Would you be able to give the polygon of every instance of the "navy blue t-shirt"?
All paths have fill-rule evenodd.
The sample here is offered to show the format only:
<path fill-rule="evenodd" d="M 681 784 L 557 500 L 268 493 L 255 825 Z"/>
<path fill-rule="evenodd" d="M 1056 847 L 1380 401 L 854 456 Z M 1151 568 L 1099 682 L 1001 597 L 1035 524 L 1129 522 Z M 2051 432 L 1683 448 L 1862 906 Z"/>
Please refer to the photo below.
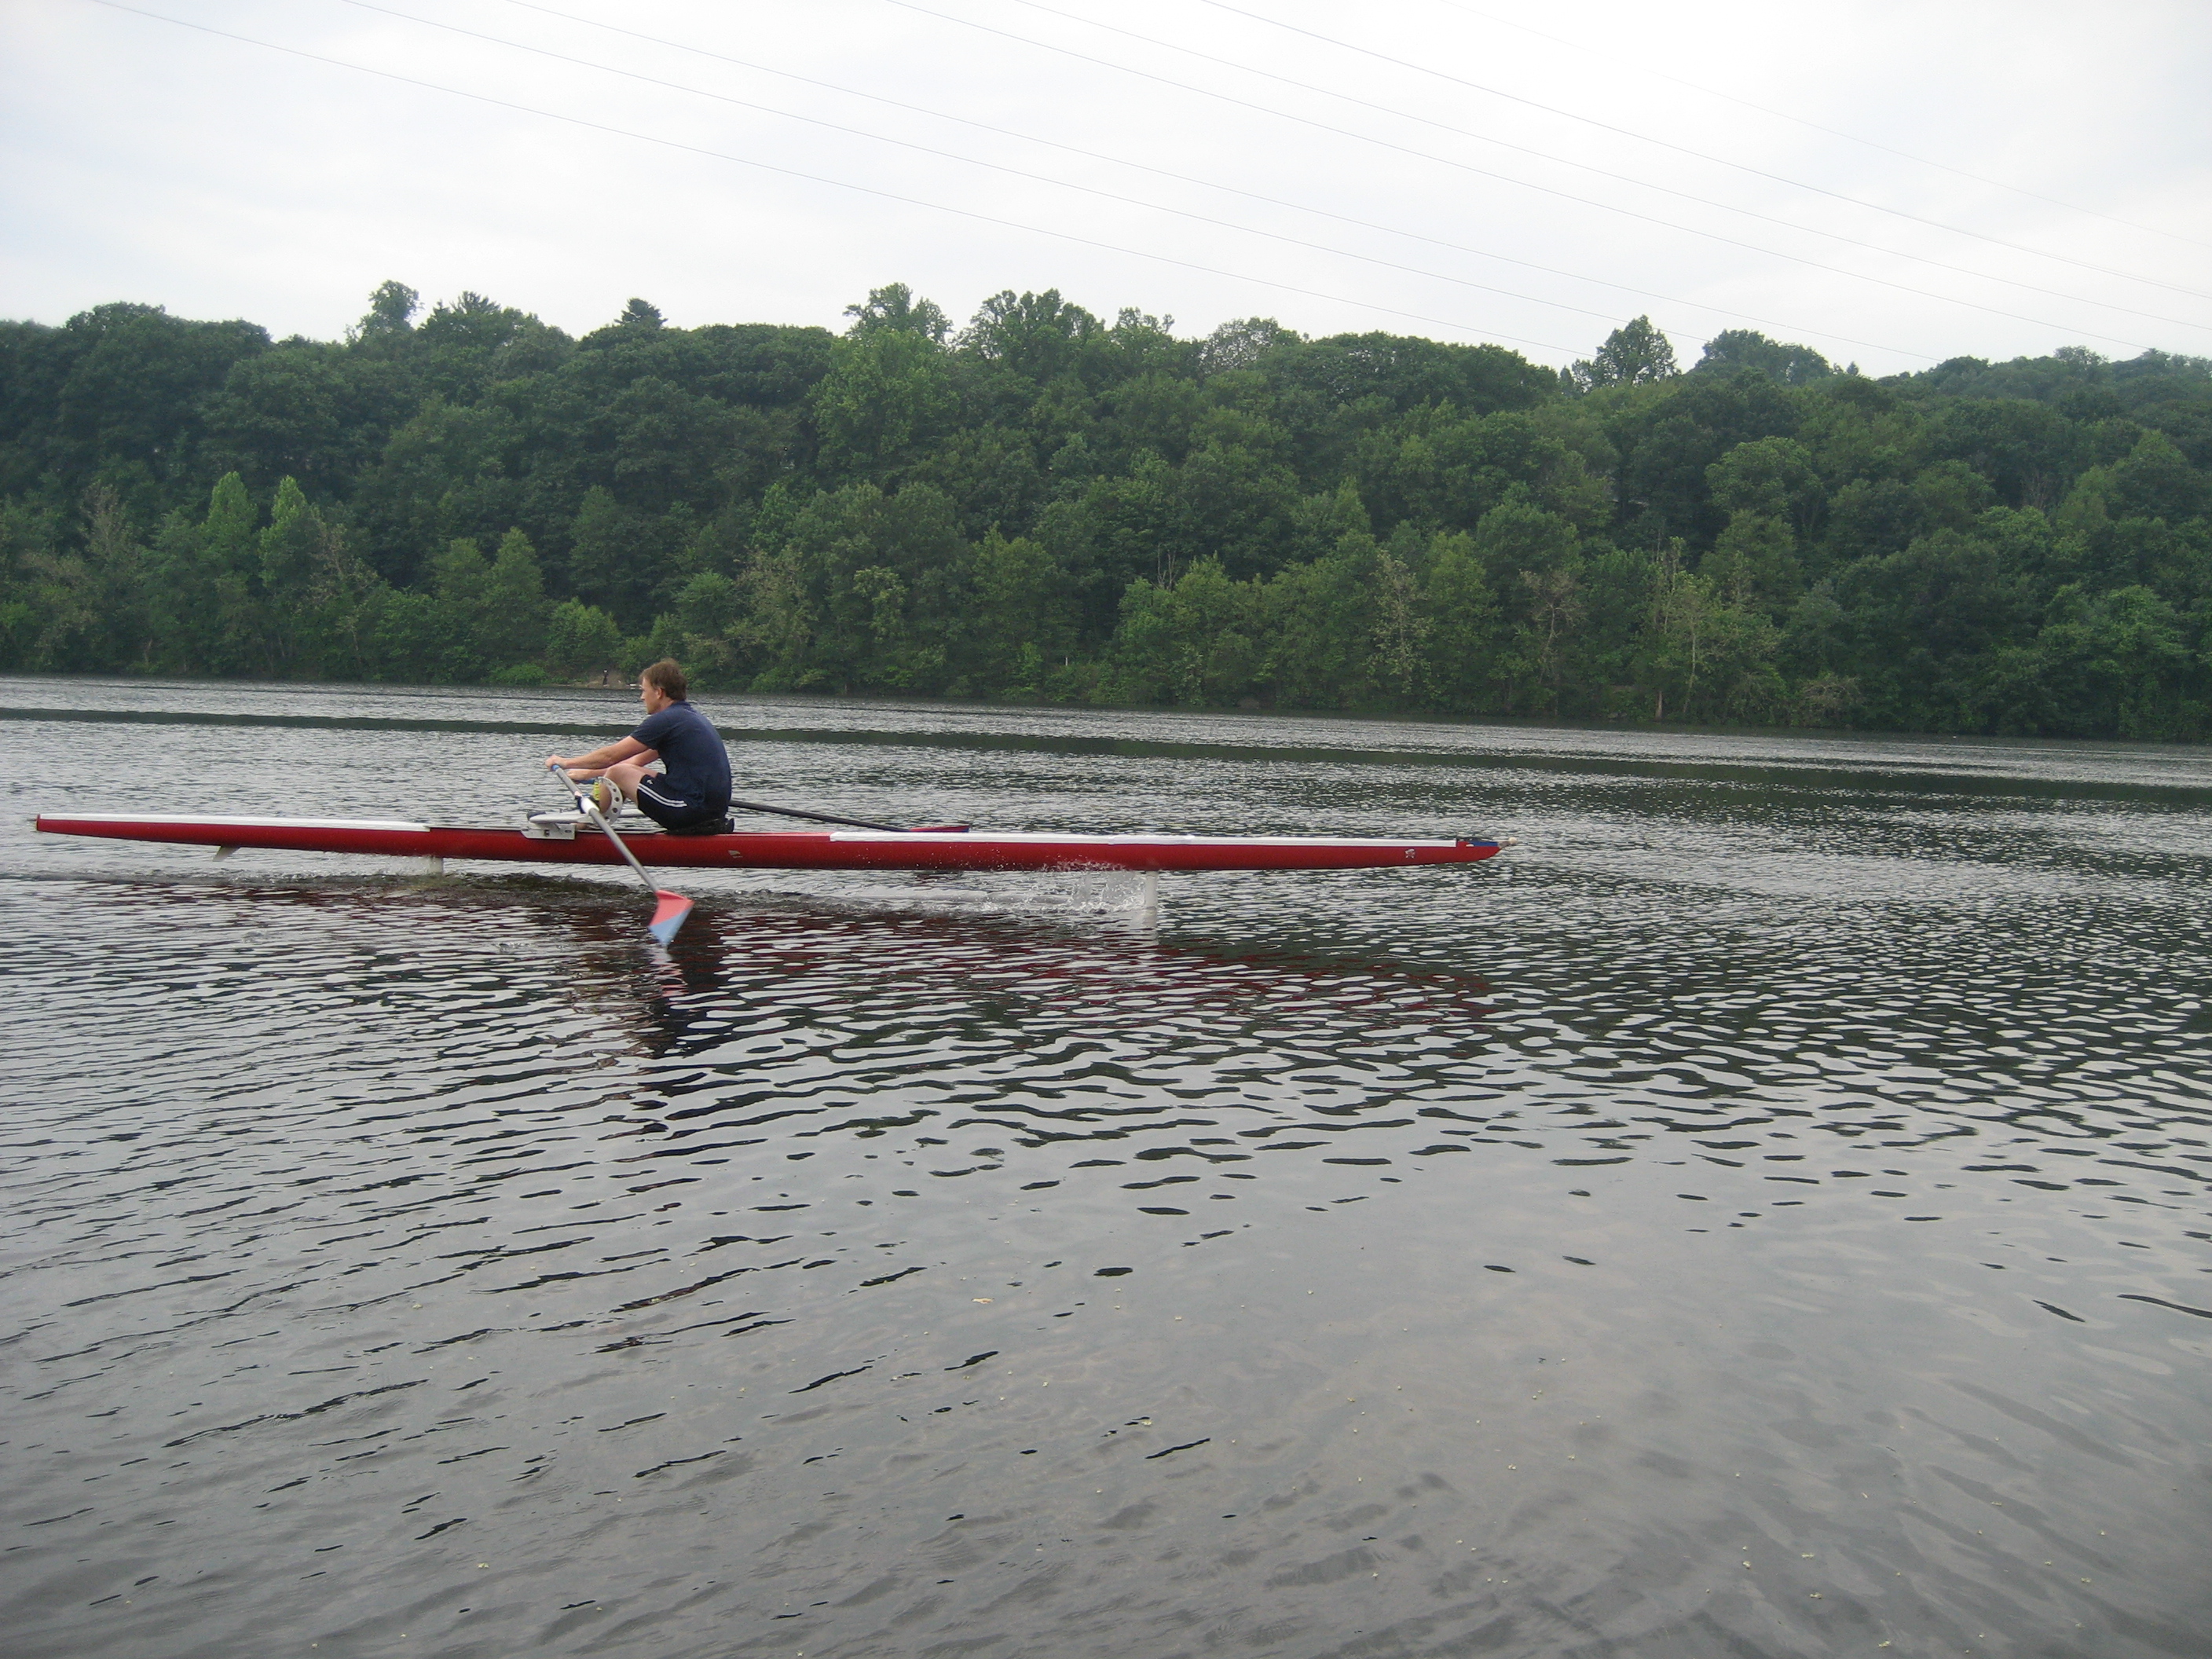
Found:
<path fill-rule="evenodd" d="M 678 702 L 647 717 L 629 734 L 635 740 L 658 752 L 666 773 L 671 793 L 698 800 L 704 813 L 720 815 L 728 811 L 732 784 L 726 748 L 709 722 L 687 702 Z"/>

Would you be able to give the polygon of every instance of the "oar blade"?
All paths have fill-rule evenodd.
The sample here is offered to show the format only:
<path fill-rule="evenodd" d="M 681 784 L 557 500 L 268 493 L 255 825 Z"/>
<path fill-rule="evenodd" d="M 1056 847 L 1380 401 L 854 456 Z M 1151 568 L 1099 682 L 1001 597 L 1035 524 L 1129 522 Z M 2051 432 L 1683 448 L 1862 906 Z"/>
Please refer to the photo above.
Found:
<path fill-rule="evenodd" d="M 648 927 L 649 933 L 655 941 L 665 946 L 670 945 L 694 908 L 693 902 L 680 895 L 662 890 L 655 890 L 656 910 Z"/>

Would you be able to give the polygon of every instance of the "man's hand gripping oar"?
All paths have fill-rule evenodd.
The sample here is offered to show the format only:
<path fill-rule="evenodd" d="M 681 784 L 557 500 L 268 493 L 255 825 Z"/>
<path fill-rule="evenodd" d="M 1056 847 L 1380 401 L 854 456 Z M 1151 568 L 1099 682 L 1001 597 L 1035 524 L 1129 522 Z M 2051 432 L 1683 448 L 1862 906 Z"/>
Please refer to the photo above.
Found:
<path fill-rule="evenodd" d="M 647 931 L 663 946 L 669 945 L 694 908 L 692 901 L 678 894 L 658 888 L 635 855 L 612 828 L 607 818 L 587 792 L 579 787 L 565 768 L 549 763 L 549 768 L 569 790 L 578 806 L 613 845 L 656 901 L 656 909 Z"/>

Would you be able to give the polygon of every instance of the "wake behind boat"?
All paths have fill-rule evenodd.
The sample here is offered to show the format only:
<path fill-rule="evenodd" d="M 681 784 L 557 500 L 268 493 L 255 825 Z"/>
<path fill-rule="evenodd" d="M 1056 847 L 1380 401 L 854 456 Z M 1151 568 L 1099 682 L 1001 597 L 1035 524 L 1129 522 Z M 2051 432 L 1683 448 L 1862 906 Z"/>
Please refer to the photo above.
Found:
<path fill-rule="evenodd" d="M 961 827 L 675 834 L 624 812 L 613 826 L 641 864 L 663 866 L 878 871 L 1117 871 L 1143 873 L 1211 871 L 1311 870 L 1471 864 L 1488 860 L 1511 841 L 1467 837 L 1450 840 L 1304 836 L 1212 836 L 1152 834 L 1104 835 L 972 831 Z M 334 853 L 442 861 L 448 859 L 544 863 L 619 864 L 623 859 L 617 845 L 581 810 L 534 812 L 514 827 L 451 827 L 393 819 L 279 818 L 137 814 L 39 815 L 34 828 L 45 833 L 216 848 Z"/>

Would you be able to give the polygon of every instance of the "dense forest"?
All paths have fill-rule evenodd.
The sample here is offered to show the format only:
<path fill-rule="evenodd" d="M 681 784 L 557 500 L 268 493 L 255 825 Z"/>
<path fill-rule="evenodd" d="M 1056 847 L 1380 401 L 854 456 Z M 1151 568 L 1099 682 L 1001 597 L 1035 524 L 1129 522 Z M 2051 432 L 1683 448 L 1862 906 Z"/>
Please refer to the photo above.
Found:
<path fill-rule="evenodd" d="M 708 688 L 1242 708 L 1765 723 L 1890 730 L 2204 739 L 2212 717 L 2212 362 L 2154 353 L 2117 363 L 2078 348 L 1996 365 L 1970 357 L 1880 380 L 1748 331 L 1721 333 L 1684 372 L 1666 337 L 1638 318 L 1565 373 L 1502 349 L 1380 333 L 1312 338 L 1257 319 L 1192 339 L 1134 310 L 1108 322 L 1051 292 L 994 296 L 964 328 L 896 284 L 850 308 L 845 332 L 768 324 L 672 328 L 644 301 L 581 339 L 472 293 L 432 308 L 391 282 L 341 343 L 108 304 L 58 325 L 0 322 L 0 670 L 520 684 L 591 678 L 673 654 Z"/>

